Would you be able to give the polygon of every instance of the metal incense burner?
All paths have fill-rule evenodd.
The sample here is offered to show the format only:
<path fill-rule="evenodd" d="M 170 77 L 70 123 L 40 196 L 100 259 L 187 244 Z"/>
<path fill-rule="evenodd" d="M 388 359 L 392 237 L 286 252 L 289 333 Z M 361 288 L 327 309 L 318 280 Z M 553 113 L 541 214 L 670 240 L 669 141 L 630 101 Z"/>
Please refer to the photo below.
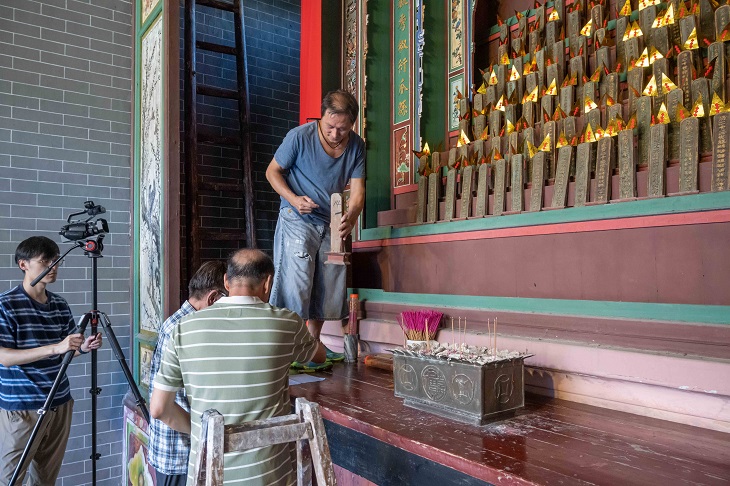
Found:
<path fill-rule="evenodd" d="M 524 359 L 533 355 L 515 353 L 516 357 L 504 358 L 481 364 L 455 359 L 446 359 L 421 354 L 402 349 L 391 350 L 394 354 L 394 372 L 395 396 L 403 398 L 406 406 L 474 425 L 481 425 L 513 415 L 516 410 L 524 406 Z"/>

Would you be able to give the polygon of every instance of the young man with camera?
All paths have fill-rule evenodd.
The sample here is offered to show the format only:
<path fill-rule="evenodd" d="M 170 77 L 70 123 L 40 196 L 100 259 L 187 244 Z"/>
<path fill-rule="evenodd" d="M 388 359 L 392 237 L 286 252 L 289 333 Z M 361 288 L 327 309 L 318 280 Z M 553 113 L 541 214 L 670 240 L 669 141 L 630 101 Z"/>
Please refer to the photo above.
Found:
<path fill-rule="evenodd" d="M 58 265 L 33 287 L 30 283 L 48 268 L 60 254 L 58 245 L 47 237 L 35 236 L 20 242 L 15 253 L 15 262 L 24 274 L 23 281 L 19 286 L 0 294 L 0 383 L 0 437 L 0 485 L 8 484 L 17 466 L 39 416 L 37 412 L 43 406 L 61 366 L 63 356 L 69 351 L 75 351 L 75 355 L 84 354 L 101 346 L 101 335 L 97 334 L 84 339 L 83 335 L 75 332 L 74 318 L 66 301 L 45 288 L 57 280 Z M 54 484 L 61 466 L 70 430 L 73 404 L 68 378 L 64 376 L 45 419 L 19 476 L 19 484 L 23 483 L 27 470 L 31 484 Z"/>

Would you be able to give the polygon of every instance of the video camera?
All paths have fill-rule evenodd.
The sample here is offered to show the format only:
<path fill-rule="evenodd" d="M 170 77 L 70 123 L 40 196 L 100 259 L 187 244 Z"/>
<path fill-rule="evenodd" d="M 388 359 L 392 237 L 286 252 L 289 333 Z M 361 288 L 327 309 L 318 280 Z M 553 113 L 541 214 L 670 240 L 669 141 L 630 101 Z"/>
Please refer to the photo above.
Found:
<path fill-rule="evenodd" d="M 106 209 L 100 205 L 95 205 L 93 201 L 86 201 L 84 204 L 85 210 L 80 212 L 74 213 L 68 216 L 67 224 L 62 227 L 60 233 L 64 238 L 74 241 L 89 238 L 98 235 L 104 235 L 109 232 L 107 220 L 101 218 L 94 220 L 98 215 L 106 212 Z M 72 221 L 73 217 L 78 216 L 86 213 L 90 217 L 85 220 L 76 220 Z"/>

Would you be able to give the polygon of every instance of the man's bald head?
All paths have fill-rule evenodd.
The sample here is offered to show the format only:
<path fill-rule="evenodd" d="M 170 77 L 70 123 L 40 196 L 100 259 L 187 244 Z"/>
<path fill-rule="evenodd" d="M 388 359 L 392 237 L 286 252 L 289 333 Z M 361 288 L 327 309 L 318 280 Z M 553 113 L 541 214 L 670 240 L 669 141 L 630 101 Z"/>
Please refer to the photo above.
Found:
<path fill-rule="evenodd" d="M 227 263 L 227 270 L 226 274 L 229 285 L 241 285 L 253 289 L 263 284 L 269 276 L 274 275 L 274 265 L 272 259 L 265 253 L 259 250 L 253 249 L 240 249 L 230 256 Z"/>

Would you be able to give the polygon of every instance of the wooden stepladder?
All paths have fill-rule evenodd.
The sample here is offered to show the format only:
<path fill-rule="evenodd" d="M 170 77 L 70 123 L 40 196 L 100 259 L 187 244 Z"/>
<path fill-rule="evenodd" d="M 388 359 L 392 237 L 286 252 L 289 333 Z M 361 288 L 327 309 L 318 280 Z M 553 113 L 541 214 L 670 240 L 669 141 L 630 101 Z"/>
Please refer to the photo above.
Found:
<path fill-rule="evenodd" d="M 336 482 L 324 426 L 318 404 L 310 402 L 303 398 L 296 398 L 296 413 L 264 420 L 253 421 L 238 425 L 224 425 L 224 418 L 217 410 L 209 409 L 202 415 L 201 434 L 198 443 L 194 474 L 195 486 L 219 486 L 224 484 L 224 453 L 233 452 L 291 442 L 296 442 L 297 456 L 297 486 L 311 486 L 311 465 L 313 465 L 318 486 L 335 486 Z"/>

